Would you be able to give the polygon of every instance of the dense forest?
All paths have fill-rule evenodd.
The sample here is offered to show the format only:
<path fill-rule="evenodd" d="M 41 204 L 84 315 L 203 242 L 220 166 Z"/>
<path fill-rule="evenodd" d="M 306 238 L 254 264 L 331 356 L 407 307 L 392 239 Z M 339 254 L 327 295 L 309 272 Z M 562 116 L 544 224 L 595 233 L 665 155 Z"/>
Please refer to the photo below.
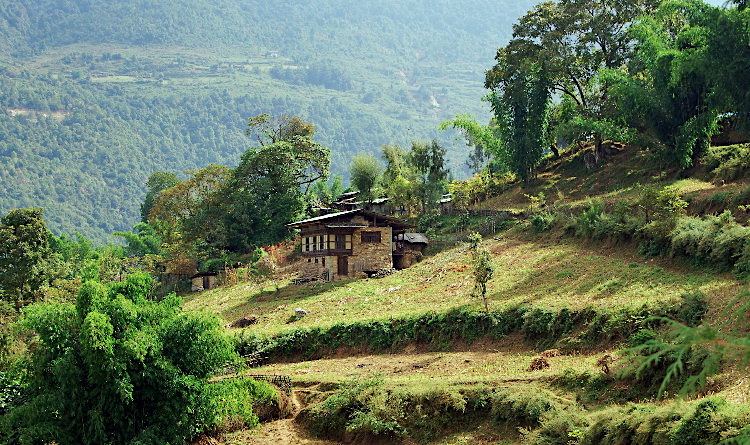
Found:
<path fill-rule="evenodd" d="M 533 3 L 500 4 L 476 0 L 457 9 L 451 2 L 383 2 L 352 7 L 342 0 L 311 4 L 305 2 L 151 1 L 130 2 L 15 0 L 0 5 L 0 96 L 0 210 L 32 206 L 44 206 L 50 226 L 57 234 L 78 231 L 102 243 L 113 230 L 129 229 L 136 222 L 148 175 L 156 171 L 171 171 L 185 178 L 185 171 L 214 163 L 233 165 L 251 142 L 244 137 L 246 119 L 261 113 L 296 115 L 315 123 L 319 140 L 332 149 L 332 171 L 347 175 L 350 156 L 359 152 L 378 153 L 381 145 L 438 137 L 453 145 L 448 156 L 456 176 L 465 176 L 463 145 L 452 134 L 437 132 L 439 122 L 466 110 L 488 119 L 488 109 L 478 100 L 482 95 L 482 74 L 496 47 L 510 38 L 510 24 Z"/>

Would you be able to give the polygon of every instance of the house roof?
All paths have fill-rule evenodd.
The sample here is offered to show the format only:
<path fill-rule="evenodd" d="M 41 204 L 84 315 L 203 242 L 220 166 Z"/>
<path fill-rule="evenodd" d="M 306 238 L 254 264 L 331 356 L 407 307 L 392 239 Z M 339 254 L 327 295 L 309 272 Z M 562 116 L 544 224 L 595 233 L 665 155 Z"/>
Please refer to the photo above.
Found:
<path fill-rule="evenodd" d="M 371 219 L 376 219 L 387 223 L 393 227 L 403 229 L 413 227 L 401 219 L 361 209 L 355 209 L 357 210 L 352 210 L 334 213 L 287 224 L 290 227 L 299 227 L 310 224 L 319 223 L 323 223 L 346 216 L 353 216 L 356 214 L 361 214 L 361 215 Z"/>
<path fill-rule="evenodd" d="M 405 233 L 398 236 L 398 239 L 411 243 L 418 243 L 429 244 L 428 239 L 425 234 L 421 233 Z"/>

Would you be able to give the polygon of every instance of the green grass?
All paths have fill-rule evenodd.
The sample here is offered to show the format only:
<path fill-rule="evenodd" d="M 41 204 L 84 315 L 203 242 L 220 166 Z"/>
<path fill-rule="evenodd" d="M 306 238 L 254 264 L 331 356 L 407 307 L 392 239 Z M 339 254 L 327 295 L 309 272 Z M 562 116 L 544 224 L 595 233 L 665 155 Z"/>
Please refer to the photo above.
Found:
<path fill-rule="evenodd" d="M 430 311 L 441 312 L 468 305 L 480 308 L 480 301 L 472 297 L 473 282 L 467 249 L 459 247 L 428 258 L 415 266 L 382 279 L 367 279 L 297 286 L 285 285 L 276 293 L 270 285 L 262 290 L 256 285 L 245 283 L 189 296 L 186 301 L 187 310 L 204 310 L 216 313 L 229 322 L 246 315 L 257 315 L 261 322 L 248 330 L 268 335 L 302 327 L 328 327 L 337 323 L 376 319 L 402 318 Z M 492 253 L 496 274 L 487 286 L 491 309 L 500 310 L 520 304 L 542 307 L 552 310 L 566 308 L 573 310 L 594 306 L 600 308 L 638 307 L 646 303 L 675 302 L 684 294 L 699 291 L 708 296 L 717 295 L 728 298 L 739 293 L 739 286 L 731 279 L 696 271 L 670 270 L 650 262 L 614 257 L 569 243 L 554 244 L 518 239 L 512 233 L 503 238 L 485 242 Z M 286 323 L 297 307 L 307 310 L 310 315 L 292 324 Z"/>

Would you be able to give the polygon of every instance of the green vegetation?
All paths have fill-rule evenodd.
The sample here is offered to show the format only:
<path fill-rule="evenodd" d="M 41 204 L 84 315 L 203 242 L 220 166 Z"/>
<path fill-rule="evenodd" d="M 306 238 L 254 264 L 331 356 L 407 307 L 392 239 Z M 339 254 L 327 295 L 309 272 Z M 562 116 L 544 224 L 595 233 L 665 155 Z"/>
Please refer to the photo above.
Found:
<path fill-rule="evenodd" d="M 1 418 L 3 443 L 23 443 L 45 441 L 64 443 L 164 443 L 184 440 L 216 427 L 225 421 L 240 421 L 250 428 L 258 421 L 251 408 L 256 395 L 267 397 L 269 389 L 263 385 L 223 383 L 213 384 L 206 380 L 221 366 L 237 356 L 215 318 L 207 315 L 181 313 L 180 300 L 172 294 L 159 302 L 149 301 L 153 282 L 147 274 L 133 274 L 123 282 L 107 286 L 91 281 L 84 283 L 74 305 L 49 303 L 27 306 L 22 325 L 34 334 L 27 374 L 23 380 L 22 397 L 13 399 Z"/>
<path fill-rule="evenodd" d="M 105 207 L 121 209 L 117 216 L 98 209 L 86 224 L 69 216 L 49 222 L 52 228 L 98 226 L 97 240 L 118 236 L 123 244 L 97 247 L 81 234 L 53 236 L 37 208 L 11 210 L 0 222 L 0 443 L 172 443 L 240 439 L 274 412 L 300 414 L 275 424 L 276 433 L 298 421 L 290 437 L 276 435 L 271 442 L 294 441 L 303 427 L 324 439 L 368 442 L 583 444 L 606 443 L 750 443 L 748 302 L 750 271 L 748 144 L 709 148 L 710 141 L 741 140 L 747 129 L 747 4 L 738 1 L 716 8 L 696 0 L 655 2 L 631 0 L 605 5 L 575 0 L 541 3 L 521 17 L 484 78 L 493 117 L 486 125 L 466 113 L 440 124 L 464 134 L 473 178 L 447 183 L 462 172 L 445 142 L 432 138 L 436 121 L 452 117 L 480 71 L 464 46 L 493 28 L 450 35 L 467 19 L 473 30 L 491 16 L 492 4 L 476 1 L 489 12 L 479 22 L 445 4 L 364 5 L 352 11 L 337 0 L 284 12 L 284 5 L 171 2 L 124 7 L 99 1 L 71 1 L 60 11 L 48 0 L 0 5 L 0 106 L 3 204 L 66 197 L 73 206 L 109 194 Z M 300 260 L 288 223 L 330 203 L 344 188 L 344 178 L 327 176 L 351 166 L 351 182 L 364 202 L 385 196 L 433 243 L 414 265 L 381 278 L 303 283 L 294 279 Z M 196 271 L 219 271 L 218 288 L 188 296 L 185 307 L 175 294 Z M 413 26 L 450 11 L 452 25 L 442 28 Z M 121 214 L 139 221 L 130 231 L 116 230 Z M 416 130 L 425 139 L 398 146 Z M 253 379 L 257 372 L 286 393 Z M 71 168 L 90 173 L 69 181 Z M 382 143 L 383 170 L 373 155 Z M 244 135 L 235 125 L 250 116 Z M 45 181 L 56 186 L 32 196 Z M 140 208 L 131 198 L 147 192 Z M 116 26 L 111 13 L 128 17 Z M 337 44 L 338 55 L 321 50 Z"/>
<path fill-rule="evenodd" d="M 234 166 L 251 143 L 243 136 L 246 118 L 267 112 L 273 115 L 297 115 L 316 124 L 318 141 L 332 150 L 331 169 L 347 178 L 352 153 L 378 154 L 379 146 L 435 137 L 438 123 L 463 110 L 487 117 L 486 107 L 476 101 L 482 95 L 481 74 L 497 43 L 510 37 L 510 25 L 532 2 L 496 2 L 476 0 L 460 5 L 391 1 L 354 7 L 340 0 L 316 4 L 274 5 L 256 1 L 228 2 L 192 1 L 158 2 L 147 0 L 122 6 L 103 1 L 71 1 L 63 8 L 50 0 L 9 0 L 0 7 L 0 149 L 0 213 L 20 207 L 44 207 L 51 230 L 57 234 L 79 232 L 98 244 L 113 240 L 111 232 L 129 230 L 137 221 L 146 181 L 153 172 L 170 172 L 185 180 L 185 172 L 212 164 Z M 460 178 L 465 156 L 460 148 L 449 151 L 448 161 Z M 453 137 L 445 134 L 443 145 Z"/>

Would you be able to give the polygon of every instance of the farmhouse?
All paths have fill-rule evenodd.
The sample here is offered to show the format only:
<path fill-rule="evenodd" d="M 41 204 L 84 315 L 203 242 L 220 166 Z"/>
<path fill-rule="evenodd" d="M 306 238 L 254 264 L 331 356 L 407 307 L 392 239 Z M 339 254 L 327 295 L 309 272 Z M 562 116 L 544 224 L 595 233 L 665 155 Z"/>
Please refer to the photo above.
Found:
<path fill-rule="evenodd" d="M 311 278 L 315 277 L 330 280 L 364 277 L 381 269 L 394 267 L 394 255 L 396 248 L 395 237 L 403 234 L 410 225 L 400 219 L 361 209 L 356 209 L 317 217 L 289 224 L 290 227 L 301 229 L 300 237 L 303 261 L 300 273 L 303 278 Z"/>

